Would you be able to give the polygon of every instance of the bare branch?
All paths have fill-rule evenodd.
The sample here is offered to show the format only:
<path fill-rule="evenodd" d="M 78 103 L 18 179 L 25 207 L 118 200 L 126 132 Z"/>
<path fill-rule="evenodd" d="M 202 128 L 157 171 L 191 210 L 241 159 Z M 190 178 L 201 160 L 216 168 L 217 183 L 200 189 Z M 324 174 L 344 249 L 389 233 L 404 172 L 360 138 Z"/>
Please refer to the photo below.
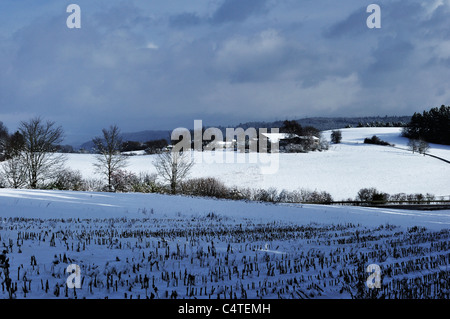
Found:
<path fill-rule="evenodd" d="M 155 167 L 160 176 L 167 182 L 170 184 L 172 194 L 176 194 L 178 187 L 183 180 L 188 176 L 190 171 L 194 164 L 193 160 L 186 153 L 182 153 L 174 151 L 170 151 L 159 154 L 155 164 Z"/>
<path fill-rule="evenodd" d="M 121 154 L 120 151 L 123 143 L 120 134 L 120 130 L 115 124 L 108 129 L 102 129 L 103 138 L 97 137 L 92 140 L 97 154 L 96 159 L 96 163 L 93 164 L 97 172 L 105 176 L 108 180 L 108 190 L 113 192 L 112 181 L 112 175 L 120 169 L 127 166 L 127 157 Z"/>
<path fill-rule="evenodd" d="M 37 188 L 39 183 L 43 182 L 48 178 L 52 176 L 54 172 L 62 167 L 65 161 L 65 156 L 62 154 L 56 154 L 57 146 L 63 139 L 63 130 L 60 126 L 55 128 L 55 122 L 47 121 L 45 124 L 40 117 L 31 119 L 27 122 L 21 122 L 19 131 L 23 138 L 23 143 L 21 151 L 21 162 L 25 166 L 27 175 L 28 183 L 31 188 Z"/>

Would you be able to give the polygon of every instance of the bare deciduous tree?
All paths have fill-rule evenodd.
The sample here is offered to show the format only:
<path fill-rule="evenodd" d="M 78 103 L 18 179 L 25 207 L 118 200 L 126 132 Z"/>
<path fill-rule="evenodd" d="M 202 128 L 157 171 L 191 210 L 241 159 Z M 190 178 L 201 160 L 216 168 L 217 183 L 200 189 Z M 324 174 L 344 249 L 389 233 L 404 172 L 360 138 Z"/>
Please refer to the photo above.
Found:
<path fill-rule="evenodd" d="M 416 153 L 414 152 L 418 151 L 418 141 L 414 139 L 409 139 L 407 145 L 409 150 L 413 152 L 411 153 Z"/>
<path fill-rule="evenodd" d="M 422 139 L 420 139 L 418 143 L 418 151 L 419 153 L 424 155 L 425 156 L 427 151 L 430 149 L 430 146 L 428 142 Z"/>
<path fill-rule="evenodd" d="M 0 123 L 0 161 L 3 161 L 5 158 L 5 153 L 6 145 L 8 138 L 8 131 L 6 127 L 6 125 L 5 127 L 1 121 Z"/>
<path fill-rule="evenodd" d="M 108 191 L 113 191 L 112 180 L 113 174 L 119 170 L 127 166 L 127 157 L 121 154 L 121 150 L 123 141 L 120 136 L 120 130 L 115 124 L 108 129 L 102 129 L 103 138 L 97 137 L 92 140 L 95 146 L 95 150 L 98 154 L 96 158 L 97 162 L 93 164 L 97 172 L 108 178 Z"/>
<path fill-rule="evenodd" d="M 17 188 L 21 188 L 27 184 L 27 177 L 28 177 L 25 163 L 24 162 L 24 158 L 21 154 L 8 159 L 2 164 L 2 168 L 4 175 L 5 180 L 7 183 L 8 187 Z"/>
<path fill-rule="evenodd" d="M 4 180 L 7 184 L 8 187 L 19 188 L 25 186 L 27 182 L 27 173 L 24 158 L 22 151 L 24 147 L 24 139 L 22 135 L 18 131 L 10 136 L 6 136 L 3 141 L 3 158 L 5 161 L 2 165 L 2 171 L 4 174 Z"/>
<path fill-rule="evenodd" d="M 20 122 L 19 131 L 23 138 L 23 147 L 20 151 L 22 159 L 21 161 L 25 167 L 28 183 L 31 188 L 37 188 L 39 184 L 43 182 L 48 178 L 52 177 L 52 175 L 64 165 L 65 159 L 64 155 L 56 153 L 58 144 L 63 140 L 63 131 L 62 127 L 55 127 L 55 123 L 51 121 L 44 122 L 39 116 L 26 122 Z"/>
<path fill-rule="evenodd" d="M 187 153 L 175 151 L 171 150 L 173 151 L 164 152 L 158 155 L 155 165 L 156 169 L 159 174 L 165 181 L 169 183 L 172 194 L 176 194 L 178 187 L 183 180 L 188 176 L 190 171 L 194 164 L 193 160 L 190 157 Z"/>

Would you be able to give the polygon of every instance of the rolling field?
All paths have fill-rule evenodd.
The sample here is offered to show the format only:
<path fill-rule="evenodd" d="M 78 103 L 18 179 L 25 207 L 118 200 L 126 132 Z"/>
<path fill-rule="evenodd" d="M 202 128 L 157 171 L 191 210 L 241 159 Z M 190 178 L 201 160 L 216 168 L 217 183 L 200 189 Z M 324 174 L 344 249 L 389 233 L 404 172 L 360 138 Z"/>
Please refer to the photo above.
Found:
<path fill-rule="evenodd" d="M 431 298 L 448 299 L 450 295 L 449 279 L 450 247 L 450 211 L 406 211 L 382 208 L 289 204 L 276 204 L 139 193 L 102 193 L 40 190 L 0 189 L 0 242 L 3 252 L 0 257 L 2 287 L 0 293 L 1 298 L 45 298 L 198 299 L 240 299 L 377 298 L 412 299 Z M 259 164 L 249 162 L 228 164 L 202 162 L 195 165 L 190 177 L 215 176 L 230 186 L 288 189 L 306 188 L 329 191 L 336 199 L 353 198 L 361 187 L 375 187 L 385 192 L 430 193 L 440 196 L 450 195 L 450 165 L 434 158 L 415 154 L 396 148 L 361 144 L 364 137 L 375 135 L 402 148 L 407 142 L 399 136 L 399 128 L 343 129 L 343 143 L 331 146 L 329 151 L 304 154 L 279 154 L 279 168 L 276 174 L 262 176 Z M 69 154 L 67 166 L 81 171 L 84 177 L 96 177 L 93 170 L 94 155 Z M 127 170 L 135 172 L 154 172 L 154 156 L 131 156 Z M 69 265 L 78 267 L 79 286 L 74 289 L 67 285 Z M 433 146 L 430 153 L 449 158 L 450 148 Z M 370 288 L 375 282 L 369 266 L 378 268 L 380 281 L 375 288 Z M 248 154 L 236 154 L 243 159 L 248 159 Z M 197 158 L 209 154 L 194 153 Z"/>
<path fill-rule="evenodd" d="M 450 211 L 429 212 L 403 211 L 354 207 L 334 207 L 310 205 L 290 205 L 253 203 L 149 194 L 110 194 L 62 191 L 4 190 L 0 191 L 1 222 L 0 239 L 9 265 L 8 269 L 10 286 L 8 290 L 5 273 L 1 274 L 3 284 L 0 296 L 18 298 L 152 298 L 159 299 L 290 298 L 449 298 Z M 72 264 L 79 265 L 80 283 L 79 289 L 69 289 L 66 283 L 69 276 L 65 269 Z M 367 267 L 373 264 L 380 266 L 380 288 L 368 288 L 369 273 Z"/>
<path fill-rule="evenodd" d="M 213 160 L 209 153 L 194 153 L 197 164 L 193 167 L 190 177 L 216 177 L 229 186 L 236 186 L 254 188 L 264 188 L 275 187 L 280 191 L 284 189 L 293 191 L 301 188 L 329 192 L 336 201 L 355 197 L 359 189 L 367 187 L 374 187 L 381 191 L 392 194 L 399 193 L 429 193 L 439 196 L 450 196 L 450 164 L 431 157 L 412 153 L 407 150 L 407 139 L 400 136 L 401 128 L 354 128 L 342 130 L 343 139 L 341 144 L 331 145 L 329 151 L 291 154 L 282 153 L 268 156 L 278 156 L 278 171 L 274 174 L 261 174 L 261 167 L 267 167 L 267 164 L 257 163 L 252 163 L 247 154 L 236 154 L 236 163 L 226 163 L 223 156 L 223 163 L 207 163 Z M 68 154 L 67 167 L 80 170 L 85 177 L 100 178 L 95 173 L 92 163 L 96 160 L 93 155 L 79 154 Z M 144 172 L 156 173 L 153 163 L 156 157 L 152 155 L 145 156 L 131 156 L 127 170 L 137 173 Z M 383 140 L 392 143 L 405 150 L 383 146 L 363 144 L 364 138 L 376 135 Z M 431 143 L 429 153 L 450 160 L 450 146 L 435 145 Z M 329 139 L 330 131 L 323 132 L 325 138 Z"/>

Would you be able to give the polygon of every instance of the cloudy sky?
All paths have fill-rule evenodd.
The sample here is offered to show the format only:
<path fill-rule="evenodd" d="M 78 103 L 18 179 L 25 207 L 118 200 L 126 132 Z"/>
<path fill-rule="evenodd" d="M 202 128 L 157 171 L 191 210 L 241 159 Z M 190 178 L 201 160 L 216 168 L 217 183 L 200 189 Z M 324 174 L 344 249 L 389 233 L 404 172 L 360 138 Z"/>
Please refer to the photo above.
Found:
<path fill-rule="evenodd" d="M 205 125 L 233 125 L 241 122 L 279 120 L 318 116 L 408 115 L 423 109 L 450 103 L 450 0 L 367 1 L 353 0 L 69 0 L 0 0 L 0 119 L 13 132 L 21 121 L 36 116 L 55 121 L 65 129 L 67 143 L 89 140 L 111 124 L 118 124 L 124 133 L 148 129 L 172 129 L 179 126 L 192 127 L 194 119 L 202 119 Z M 366 6 L 375 2 L 381 6 L 381 29 L 368 29 Z M 73 2 L 81 7 L 81 29 L 67 29 L 67 6 Z"/>

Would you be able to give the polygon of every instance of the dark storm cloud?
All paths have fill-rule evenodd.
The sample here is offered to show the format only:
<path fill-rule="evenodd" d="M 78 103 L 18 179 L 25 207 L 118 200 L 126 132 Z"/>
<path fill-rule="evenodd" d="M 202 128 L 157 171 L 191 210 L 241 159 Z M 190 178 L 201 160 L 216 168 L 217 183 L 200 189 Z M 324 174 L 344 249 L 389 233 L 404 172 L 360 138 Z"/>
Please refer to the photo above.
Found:
<path fill-rule="evenodd" d="M 403 88 L 409 84 L 413 84 L 418 75 L 414 73 L 411 69 L 408 69 L 406 61 L 409 59 L 410 50 L 412 47 L 407 43 L 402 43 L 402 48 L 403 52 L 395 55 L 394 57 L 390 54 L 385 55 L 381 54 L 379 60 L 360 73 L 361 85 L 369 90 L 373 90 L 376 88 L 382 88 L 388 91 L 389 89 L 394 90 L 400 86 L 397 84 L 402 83 Z M 400 61 L 398 65 L 386 59 L 388 55 L 394 61 Z M 401 60 L 403 56 L 405 60 Z M 398 48 L 400 45 L 396 45 Z"/>
<path fill-rule="evenodd" d="M 380 85 L 388 83 L 381 81 L 384 74 L 391 75 L 396 72 L 405 68 L 409 67 L 409 59 L 414 51 L 414 46 L 409 42 L 392 37 L 389 37 L 380 39 L 378 48 L 373 52 L 372 57 L 374 58 L 374 62 L 369 65 L 364 75 L 363 82 L 370 82 L 370 84 Z M 392 77 L 388 80 L 393 81 Z"/>
<path fill-rule="evenodd" d="M 187 28 L 204 24 L 215 25 L 219 25 L 227 23 L 236 23 L 243 22 L 251 16 L 257 15 L 268 11 L 267 6 L 267 0 L 247 0 L 243 1 L 239 0 L 223 0 L 212 14 L 212 16 L 202 16 L 195 12 L 184 12 L 174 15 L 169 18 L 169 26 L 177 28 Z"/>
<path fill-rule="evenodd" d="M 328 28 L 324 32 L 324 36 L 327 38 L 338 38 L 344 36 L 351 36 L 364 34 L 367 30 L 360 25 L 367 19 L 366 7 L 360 7 L 343 20 L 333 24 Z"/>
<path fill-rule="evenodd" d="M 188 12 L 184 12 L 186 13 L 181 13 L 170 17 L 170 26 L 177 28 L 183 28 L 187 27 L 200 25 L 203 21 L 203 19 L 196 13 Z"/>
<path fill-rule="evenodd" d="M 221 6 L 217 10 L 212 17 L 211 22 L 214 24 L 221 24 L 231 22 L 240 22 L 244 21 L 249 17 L 257 13 L 264 12 L 266 8 L 267 0 L 224 0 Z"/>
<path fill-rule="evenodd" d="M 21 9 L 20 20 L 0 19 L 0 119 L 13 131 L 20 121 L 38 115 L 55 121 L 64 127 L 69 140 L 85 140 L 99 134 L 102 128 L 117 123 L 124 132 L 151 129 L 171 129 L 175 127 L 192 125 L 194 119 L 202 119 L 206 125 L 226 125 L 255 120 L 283 119 L 287 117 L 410 114 L 432 105 L 449 104 L 450 32 L 448 28 L 449 1 L 380 1 L 382 12 L 382 29 L 370 30 L 366 25 L 367 13 L 359 0 L 339 1 L 254 0 L 188 1 L 80 1 L 82 12 L 82 29 L 70 30 L 64 25 L 68 15 L 60 1 L 49 1 L 44 10 L 17 4 L 11 8 L 0 5 L 5 14 L 12 15 Z"/>

